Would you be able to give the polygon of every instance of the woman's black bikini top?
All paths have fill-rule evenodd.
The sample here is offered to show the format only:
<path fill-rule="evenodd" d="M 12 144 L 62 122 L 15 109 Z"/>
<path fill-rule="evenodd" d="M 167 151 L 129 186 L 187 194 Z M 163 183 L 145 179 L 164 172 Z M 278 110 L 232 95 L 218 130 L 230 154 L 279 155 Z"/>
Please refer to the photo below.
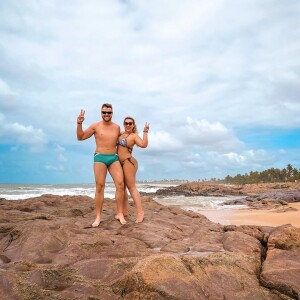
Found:
<path fill-rule="evenodd" d="M 119 145 L 123 147 L 126 147 L 131 154 L 133 150 L 133 148 L 128 147 L 127 144 L 127 138 L 130 134 L 127 135 L 127 136 L 117 140 L 117 145 Z"/>

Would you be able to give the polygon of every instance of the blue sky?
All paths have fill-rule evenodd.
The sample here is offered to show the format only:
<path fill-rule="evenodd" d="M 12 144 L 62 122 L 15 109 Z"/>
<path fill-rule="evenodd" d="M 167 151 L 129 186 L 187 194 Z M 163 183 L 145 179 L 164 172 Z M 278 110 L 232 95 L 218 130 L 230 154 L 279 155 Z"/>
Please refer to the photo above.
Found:
<path fill-rule="evenodd" d="M 113 121 L 121 125 L 125 116 L 134 116 L 141 131 L 145 122 L 150 122 L 149 145 L 146 149 L 134 148 L 134 155 L 139 161 L 138 180 L 178 179 L 194 180 L 231 175 L 270 168 L 284 168 L 289 163 L 300 169 L 300 1 L 218 0 L 118 1 L 114 0 L 38 1 L 5 0 L 0 2 L 0 183 L 93 183 L 93 138 L 79 143 L 76 138 L 76 118 L 82 108 L 87 112 L 84 128 L 100 119 L 100 107 L 105 101 L 114 105 Z"/>

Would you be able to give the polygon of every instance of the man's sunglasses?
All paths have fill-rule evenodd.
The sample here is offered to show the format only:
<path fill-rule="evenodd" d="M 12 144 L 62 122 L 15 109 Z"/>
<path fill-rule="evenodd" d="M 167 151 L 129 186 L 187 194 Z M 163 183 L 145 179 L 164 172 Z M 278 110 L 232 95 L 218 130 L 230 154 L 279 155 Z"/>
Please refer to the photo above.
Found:
<path fill-rule="evenodd" d="M 102 114 L 106 115 L 106 114 L 110 115 L 114 112 L 110 112 L 102 111 Z"/>
<path fill-rule="evenodd" d="M 133 122 L 124 122 L 125 127 L 126 126 L 130 126 L 133 125 Z"/>

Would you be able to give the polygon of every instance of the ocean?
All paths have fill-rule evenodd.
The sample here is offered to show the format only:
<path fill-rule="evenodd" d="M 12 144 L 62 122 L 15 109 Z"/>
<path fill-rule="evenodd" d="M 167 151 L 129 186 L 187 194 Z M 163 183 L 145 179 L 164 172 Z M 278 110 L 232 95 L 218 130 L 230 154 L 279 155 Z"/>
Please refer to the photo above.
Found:
<path fill-rule="evenodd" d="M 94 199 L 95 188 L 95 184 L 0 184 L 0 198 L 4 198 L 8 200 L 22 200 L 43 195 L 43 194 L 64 195 L 79 195 L 88 196 Z M 214 210 L 219 209 L 223 210 L 228 209 L 236 209 L 246 207 L 241 205 L 222 205 L 226 201 L 241 198 L 236 196 L 224 196 L 220 197 L 212 196 L 195 196 L 191 197 L 179 196 L 167 196 L 161 197 L 153 197 L 156 201 L 164 205 L 174 205 L 184 209 L 199 212 L 203 210 Z M 167 182 L 143 183 L 137 183 L 137 187 L 140 192 L 153 193 L 160 189 L 178 185 L 178 183 Z M 105 189 L 105 197 L 108 198 L 114 199 L 115 188 L 113 183 L 107 182 Z"/>

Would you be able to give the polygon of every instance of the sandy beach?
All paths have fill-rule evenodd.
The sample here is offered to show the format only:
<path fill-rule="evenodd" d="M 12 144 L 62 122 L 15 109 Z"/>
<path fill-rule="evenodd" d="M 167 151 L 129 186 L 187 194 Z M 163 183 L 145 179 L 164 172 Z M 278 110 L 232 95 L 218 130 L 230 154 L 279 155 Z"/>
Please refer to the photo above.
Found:
<path fill-rule="evenodd" d="M 296 227 L 300 228 L 300 203 L 298 202 L 296 203 L 289 203 L 289 207 L 296 208 L 298 211 L 293 211 L 279 212 L 272 210 L 265 210 L 243 209 L 219 210 L 203 210 L 199 212 L 204 215 L 209 219 L 214 222 L 219 223 L 223 225 L 248 225 L 271 226 L 278 226 L 286 224 L 290 224 Z"/>

